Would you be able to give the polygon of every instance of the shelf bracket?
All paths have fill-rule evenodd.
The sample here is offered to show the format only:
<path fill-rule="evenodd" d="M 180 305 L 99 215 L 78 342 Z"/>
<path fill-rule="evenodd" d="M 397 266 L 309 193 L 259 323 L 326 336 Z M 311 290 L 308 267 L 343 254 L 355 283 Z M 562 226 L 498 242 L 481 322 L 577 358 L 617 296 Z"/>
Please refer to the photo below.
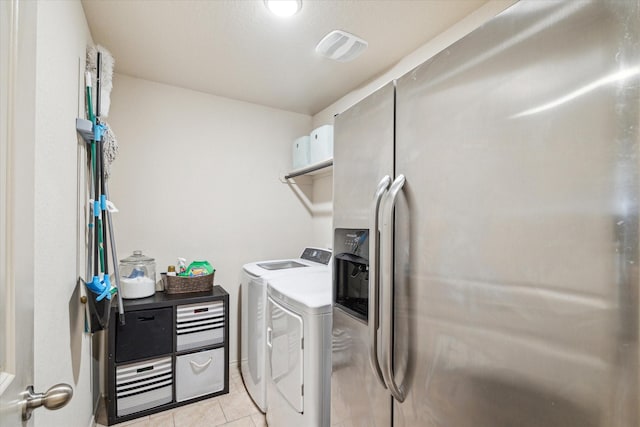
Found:
<path fill-rule="evenodd" d="M 311 175 L 315 175 L 321 170 L 329 168 L 333 166 L 333 159 L 331 158 L 324 161 L 320 162 L 292 171 L 286 175 L 280 177 L 281 183 L 287 184 L 302 203 L 308 212 L 313 216 L 320 215 L 322 216 L 331 215 L 332 211 L 332 203 L 313 203 L 309 197 L 311 193 L 307 194 L 307 192 L 300 187 L 312 186 Z M 302 177 L 305 179 L 298 182 L 292 178 Z"/>
<path fill-rule="evenodd" d="M 287 183 L 296 196 L 303 204 L 305 208 L 311 215 L 316 216 L 324 216 L 332 214 L 332 202 L 322 203 L 316 203 L 312 202 L 304 191 L 297 185 L 295 181 L 289 180 L 284 183 Z"/>

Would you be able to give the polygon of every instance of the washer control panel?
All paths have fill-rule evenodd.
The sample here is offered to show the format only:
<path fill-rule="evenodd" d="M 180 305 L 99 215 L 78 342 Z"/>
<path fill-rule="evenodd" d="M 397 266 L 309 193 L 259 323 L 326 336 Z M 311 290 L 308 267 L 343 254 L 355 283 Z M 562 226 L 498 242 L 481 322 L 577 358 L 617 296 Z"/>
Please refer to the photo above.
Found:
<path fill-rule="evenodd" d="M 311 248 L 305 248 L 300 258 L 310 261 L 323 264 L 328 265 L 331 259 L 332 253 L 331 251 L 325 249 Z"/>

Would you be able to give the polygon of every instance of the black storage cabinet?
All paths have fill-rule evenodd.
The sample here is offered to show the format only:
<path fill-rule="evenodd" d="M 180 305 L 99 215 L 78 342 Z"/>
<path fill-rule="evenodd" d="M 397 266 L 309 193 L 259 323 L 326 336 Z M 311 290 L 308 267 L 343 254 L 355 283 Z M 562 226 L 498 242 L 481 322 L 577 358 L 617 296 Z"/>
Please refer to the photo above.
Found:
<path fill-rule="evenodd" d="M 215 396 L 228 393 L 228 366 L 229 350 L 228 346 L 229 326 L 229 295 L 221 286 L 214 286 L 213 291 L 170 295 L 163 292 L 157 292 L 152 296 L 140 299 L 124 300 L 125 318 L 125 325 L 120 325 L 118 308 L 115 304 L 111 309 L 107 339 L 108 343 L 106 412 L 108 425 L 116 424 Z M 172 383 L 172 401 L 122 416 L 118 416 L 117 407 L 116 376 L 117 370 L 132 365 L 143 364 L 160 359 L 171 361 Z M 222 302 L 224 309 L 224 325 L 223 342 L 208 344 L 182 351 L 177 351 L 176 317 L 178 308 L 195 304 L 205 304 L 211 302 Z M 181 358 L 197 357 L 199 352 L 223 352 L 224 380 L 222 390 L 180 401 L 176 401 L 176 359 Z M 150 368 L 137 369 L 139 373 Z"/>
<path fill-rule="evenodd" d="M 173 311 L 171 307 L 155 309 L 141 310 L 130 312 L 125 312 L 125 326 L 116 321 L 115 346 L 115 359 L 116 363 L 146 358 L 166 354 L 170 354 L 173 350 Z"/>

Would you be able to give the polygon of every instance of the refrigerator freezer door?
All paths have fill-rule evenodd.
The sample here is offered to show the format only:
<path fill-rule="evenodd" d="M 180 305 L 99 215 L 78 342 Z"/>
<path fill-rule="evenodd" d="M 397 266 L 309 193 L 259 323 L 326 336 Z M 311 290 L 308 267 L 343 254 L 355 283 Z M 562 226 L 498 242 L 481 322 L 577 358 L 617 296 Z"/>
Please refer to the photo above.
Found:
<path fill-rule="evenodd" d="M 334 183 L 333 216 L 333 228 L 346 228 L 361 229 L 369 227 L 370 206 L 378 183 L 385 175 L 393 176 L 394 112 L 394 83 L 389 83 L 351 108 L 336 117 L 334 131 L 334 154 L 333 175 Z"/>
<path fill-rule="evenodd" d="M 395 210 L 395 374 L 407 393 L 405 403 L 394 403 L 394 426 L 488 426 L 637 427 L 639 394 L 638 225 L 640 101 L 640 43 L 637 1 L 557 2 L 523 1 L 397 81 L 396 140 L 396 173 L 406 175 L 406 183 Z"/>
<path fill-rule="evenodd" d="M 370 229 L 371 206 L 375 199 L 376 188 L 384 176 L 393 176 L 394 125 L 394 84 L 390 83 L 338 116 L 335 121 L 334 158 L 334 229 Z M 334 306 L 333 313 L 333 335 L 331 393 L 331 423 L 345 426 L 388 427 L 391 422 L 391 398 L 370 363 L 371 338 L 367 323 Z M 334 248 L 345 247 L 345 241 L 334 241 Z M 369 254 L 369 262 L 375 263 L 375 252 Z M 339 230 L 333 235 L 339 239 L 344 237 Z M 339 270 L 334 267 L 334 275 Z M 336 285 L 334 276 L 334 291 Z"/>

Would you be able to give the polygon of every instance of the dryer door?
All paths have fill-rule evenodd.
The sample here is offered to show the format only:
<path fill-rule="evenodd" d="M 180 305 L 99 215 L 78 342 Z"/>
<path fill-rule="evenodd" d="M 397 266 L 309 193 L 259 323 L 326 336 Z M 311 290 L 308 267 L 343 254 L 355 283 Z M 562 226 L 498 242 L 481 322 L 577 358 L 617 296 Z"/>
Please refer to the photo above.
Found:
<path fill-rule="evenodd" d="M 268 301 L 268 319 L 267 338 L 268 360 L 271 378 L 276 388 L 279 392 L 296 411 L 303 413 L 303 367 L 303 319 L 295 313 L 283 307 L 269 296 Z"/>
<path fill-rule="evenodd" d="M 260 276 L 256 276 L 243 269 L 241 295 L 242 305 L 241 364 L 241 372 L 248 392 L 261 411 L 266 411 L 266 378 L 264 374 L 266 367 L 265 343 L 266 321 L 266 284 Z"/>
<path fill-rule="evenodd" d="M 265 314 L 266 285 L 261 278 L 257 278 L 251 277 L 248 282 L 248 310 L 245 312 L 248 318 L 248 329 L 247 333 L 248 339 L 248 362 L 251 378 L 254 384 L 260 384 L 263 380 L 263 368 L 265 364 L 264 353 L 265 344 L 264 340 L 265 326 Z"/>

